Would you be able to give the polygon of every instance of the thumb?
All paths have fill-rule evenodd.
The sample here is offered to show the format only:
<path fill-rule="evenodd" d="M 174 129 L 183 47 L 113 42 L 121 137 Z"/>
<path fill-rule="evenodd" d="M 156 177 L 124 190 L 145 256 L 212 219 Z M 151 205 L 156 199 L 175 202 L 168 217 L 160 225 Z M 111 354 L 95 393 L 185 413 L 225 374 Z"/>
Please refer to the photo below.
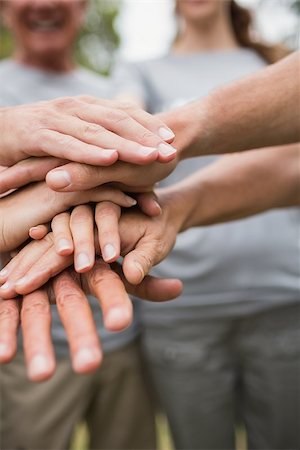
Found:
<path fill-rule="evenodd" d="M 136 285 L 140 283 L 149 272 L 153 266 L 159 262 L 163 258 L 159 258 L 161 246 L 158 245 L 158 241 L 152 238 L 151 240 L 149 237 L 140 240 L 137 244 L 135 249 L 129 253 L 124 257 L 123 266 L 123 271 L 125 276 L 129 283 Z"/>

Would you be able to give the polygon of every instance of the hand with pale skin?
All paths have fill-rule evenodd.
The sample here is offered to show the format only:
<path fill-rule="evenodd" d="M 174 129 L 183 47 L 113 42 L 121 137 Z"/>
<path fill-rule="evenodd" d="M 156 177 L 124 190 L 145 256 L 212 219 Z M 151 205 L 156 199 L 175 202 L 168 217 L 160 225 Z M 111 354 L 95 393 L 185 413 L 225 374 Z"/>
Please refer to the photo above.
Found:
<path fill-rule="evenodd" d="M 173 142 L 174 134 L 160 119 L 149 114 L 134 106 L 114 101 L 95 99 L 91 97 L 70 97 L 32 104 L 0 109 L 0 164 L 4 166 L 10 166 L 31 156 L 40 157 L 49 155 L 62 159 L 99 166 L 111 165 L 119 159 L 128 162 L 136 164 L 147 164 L 154 161 L 167 162 L 173 159 L 176 155 L 176 150 L 167 142 Z"/>
<path fill-rule="evenodd" d="M 154 265 L 164 259 L 171 250 L 179 232 L 194 226 L 207 225 L 239 219 L 273 208 L 296 206 L 300 205 L 299 160 L 300 145 L 287 147 L 253 151 L 224 157 L 175 185 L 157 191 L 158 199 L 163 213 L 155 217 L 148 217 L 138 210 L 126 210 L 116 222 L 114 208 L 109 202 L 103 202 L 97 207 L 96 222 L 102 247 L 120 239 L 121 253 L 124 257 L 123 264 L 123 271 L 126 278 L 131 284 L 138 284 Z M 0 272 L 0 295 L 4 298 L 9 298 L 17 294 L 26 294 L 40 287 L 52 277 L 73 263 L 73 255 L 64 256 L 56 252 L 55 243 L 58 238 L 49 233 L 45 238 L 26 247 Z M 74 228 L 70 229 L 70 216 L 66 215 L 61 227 L 55 229 L 55 235 L 72 239 L 76 250 L 77 242 L 86 247 L 94 248 L 95 243 L 93 229 L 82 237 Z M 93 213 L 87 207 L 83 212 L 87 221 L 93 222 Z"/>
<path fill-rule="evenodd" d="M 278 148 L 248 152 L 242 155 L 233 155 L 219 160 L 205 169 L 174 186 L 160 191 L 158 197 L 164 213 L 151 219 L 139 212 L 130 210 L 121 216 L 119 227 L 122 249 L 124 255 L 123 268 L 126 278 L 122 278 L 127 291 L 137 296 L 155 300 L 164 300 L 180 295 L 180 281 L 172 280 L 152 280 L 145 278 L 143 283 L 134 287 L 148 273 L 152 266 L 166 256 L 174 244 L 178 232 L 193 226 L 207 225 L 242 218 L 268 209 L 299 205 L 299 169 L 297 163 L 299 159 L 299 146 L 291 146 L 287 148 Z M 1 272 L 0 283 L 10 283 L 9 289 L 1 289 L 1 297 L 9 299 L 1 302 L 0 309 L 0 358 L 2 362 L 12 359 L 16 348 L 16 334 L 19 322 L 19 300 L 10 298 L 17 293 L 28 294 L 42 286 L 51 278 L 73 263 L 73 255 L 59 255 L 55 248 L 53 234 L 49 233 L 43 240 L 29 243 Z M 39 301 L 28 310 L 32 312 L 23 323 L 28 331 L 28 349 L 35 349 L 38 344 L 37 353 L 49 352 L 49 339 L 46 332 L 41 340 L 35 338 L 41 334 L 40 330 L 47 330 L 47 323 L 40 327 Z M 76 308 L 72 308 L 72 314 L 66 313 L 69 320 L 68 327 L 77 326 L 77 319 L 73 317 L 79 307 L 82 326 L 89 320 L 76 303 Z M 50 357 L 48 369 L 42 373 L 28 374 L 34 379 L 51 376 L 54 367 Z M 110 302 L 112 283 L 105 284 L 105 277 L 100 275 L 99 282 L 104 280 L 103 290 Z M 72 286 L 64 285 L 66 296 L 77 295 Z M 66 333 L 80 344 L 82 338 L 71 331 Z M 35 354 L 29 351 L 28 363 Z M 23 284 L 14 284 L 23 277 Z M 120 313 L 121 320 L 129 315 Z M 91 289 L 101 299 L 101 294 Z M 114 298 L 119 299 L 123 296 L 118 294 Z M 36 297 L 29 296 L 33 303 Z M 85 364 L 80 370 L 85 371 Z M 89 276 L 90 272 L 88 273 L 81 276 Z M 270 183 L 269 179 L 277 181 Z M 240 188 L 235 188 L 237 182 Z M 145 290 L 141 293 L 142 285 Z"/>
<path fill-rule="evenodd" d="M 172 129 L 176 136 L 173 144 L 178 150 L 173 169 L 178 161 L 186 158 L 203 155 L 229 153 L 298 142 L 300 138 L 299 125 L 300 121 L 299 94 L 300 90 L 298 73 L 299 69 L 299 52 L 296 52 L 286 58 L 254 74 L 215 91 L 203 100 L 197 101 L 178 109 L 161 114 L 157 116 Z M 112 179 L 107 180 L 104 168 L 91 168 L 85 165 L 66 165 L 60 160 L 45 163 L 31 159 L 25 168 L 16 167 L 3 172 L 0 177 L 0 192 L 31 182 L 44 179 L 47 174 L 47 182 L 52 189 L 59 190 L 72 190 L 87 189 L 101 184 L 103 179 L 107 182 L 115 180 L 114 173 Z M 151 170 L 144 178 L 145 171 L 139 172 L 139 167 L 135 174 L 135 178 L 141 180 L 144 185 L 150 185 L 168 175 L 158 176 L 155 180 L 155 174 Z M 134 184 L 133 177 L 128 182 L 128 178 L 132 172 L 128 165 L 128 176 L 123 173 L 126 182 L 129 186 Z M 21 177 L 18 186 L 16 186 L 16 178 L 19 173 Z"/>
<path fill-rule="evenodd" d="M 27 240 L 29 229 L 39 224 L 48 222 L 59 213 L 69 209 L 70 207 L 92 201 L 96 202 L 104 200 L 113 202 L 122 207 L 132 207 L 137 201 L 133 199 L 117 189 L 106 185 L 92 190 L 70 193 L 57 193 L 52 190 L 44 183 L 36 183 L 28 186 L 23 189 L 8 195 L 0 199 L 0 252 L 5 252 L 13 250 Z"/>
<path fill-rule="evenodd" d="M 81 374 L 93 371 L 100 365 L 103 357 L 97 331 L 86 295 L 91 294 L 99 299 L 99 305 L 102 309 L 105 327 L 111 331 L 120 331 L 128 327 L 132 320 L 132 305 L 127 293 L 155 301 L 166 301 L 179 295 L 183 285 L 177 280 L 163 280 L 147 276 L 139 286 L 131 286 L 124 278 L 120 269 L 115 264 L 114 269 L 99 259 L 92 270 L 85 274 L 79 276 L 72 270 L 62 272 L 44 287 L 18 299 L 0 300 L 0 363 L 7 363 L 13 359 L 17 350 L 17 336 L 19 325 L 22 329 L 24 351 L 28 376 L 33 381 L 40 381 L 50 378 L 55 371 L 55 359 L 50 330 L 51 320 L 50 303 L 56 302 L 58 311 L 68 339 L 72 364 L 74 371 Z"/>

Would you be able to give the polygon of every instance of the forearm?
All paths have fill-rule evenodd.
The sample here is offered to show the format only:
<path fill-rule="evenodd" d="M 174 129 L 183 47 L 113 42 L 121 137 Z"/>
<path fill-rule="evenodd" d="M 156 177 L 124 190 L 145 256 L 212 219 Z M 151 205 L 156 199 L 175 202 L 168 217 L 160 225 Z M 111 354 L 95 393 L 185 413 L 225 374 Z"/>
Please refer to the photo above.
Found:
<path fill-rule="evenodd" d="M 300 204 L 300 172 L 299 160 L 300 154 L 299 145 L 252 151 L 242 154 L 226 156 L 169 189 L 180 193 L 184 219 L 181 231 L 192 227 L 209 225 L 244 218 L 274 208 L 296 206 Z"/>
<path fill-rule="evenodd" d="M 176 133 L 176 140 L 174 144 L 180 151 L 182 159 L 189 157 L 210 154 L 218 154 L 230 152 L 236 152 L 263 147 L 300 142 L 300 84 L 299 71 L 300 65 L 299 52 L 291 55 L 280 62 L 260 71 L 256 74 L 217 90 L 205 99 L 188 105 L 172 112 L 166 113 L 161 116 Z"/>

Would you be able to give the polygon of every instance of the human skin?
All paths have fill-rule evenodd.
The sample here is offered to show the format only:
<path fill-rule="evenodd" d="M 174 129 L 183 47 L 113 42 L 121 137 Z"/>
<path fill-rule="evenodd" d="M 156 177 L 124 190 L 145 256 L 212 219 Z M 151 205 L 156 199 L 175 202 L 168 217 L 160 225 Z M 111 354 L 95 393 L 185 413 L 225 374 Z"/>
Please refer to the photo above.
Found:
<path fill-rule="evenodd" d="M 179 151 L 175 162 L 189 157 L 205 155 L 238 152 L 263 147 L 299 142 L 300 107 L 299 109 L 300 83 L 298 75 L 299 63 L 299 51 L 293 54 L 255 74 L 217 90 L 205 99 L 166 113 L 158 115 L 174 132 L 176 136 L 173 144 Z M 108 181 L 105 175 L 105 168 L 97 169 L 84 165 L 68 164 L 55 169 L 50 170 L 46 177 L 48 185 L 54 190 L 65 191 L 82 188 L 86 189 L 100 184 L 102 179 Z M 43 168 L 43 162 L 32 160 L 28 167 L 32 164 L 32 169 L 28 171 L 28 176 L 23 178 L 23 183 L 29 183 L 33 177 L 38 179 L 39 167 Z M 13 168 L 5 174 L 5 183 L 6 189 L 15 184 L 15 173 L 18 168 Z M 155 166 L 152 167 L 143 178 L 144 185 L 151 182 L 155 179 Z M 45 178 L 45 169 L 40 171 L 40 178 Z M 128 174 L 132 170 L 128 165 Z M 140 168 L 142 175 L 144 168 Z M 159 173 L 157 180 L 161 177 Z"/>
<path fill-rule="evenodd" d="M 160 118 L 173 128 L 177 138 L 174 144 L 179 150 L 181 158 L 213 154 L 219 154 L 237 152 L 253 149 L 299 142 L 300 138 L 300 110 L 299 106 L 300 98 L 300 81 L 298 76 L 300 65 L 299 50 L 280 61 L 261 70 L 254 74 L 237 81 L 215 91 L 204 100 L 197 101 L 186 106 L 166 113 L 160 114 Z"/>
<path fill-rule="evenodd" d="M 0 109 L 0 130 L 1 134 L 0 151 L 0 164 L 4 166 L 10 166 L 31 156 L 41 157 L 49 155 L 64 159 L 95 165 L 111 165 L 118 159 L 137 164 L 146 164 L 156 160 L 163 162 L 168 162 L 176 156 L 176 150 L 159 137 L 160 133 L 169 133 L 169 141 L 173 140 L 172 133 L 168 131 L 160 119 L 153 117 L 137 108 L 107 100 L 100 100 L 80 97 L 76 98 L 64 98 L 28 105 L 24 105 Z"/>
<path fill-rule="evenodd" d="M 292 145 L 288 147 L 252 151 L 241 154 L 226 156 L 175 185 L 156 191 L 162 208 L 162 214 L 151 218 L 147 217 L 138 210 L 131 210 L 122 214 L 119 223 L 119 232 L 121 243 L 121 252 L 124 257 L 123 264 L 123 273 L 130 284 L 139 284 L 152 267 L 164 259 L 172 249 L 178 233 L 192 227 L 209 225 L 239 219 L 274 208 L 298 206 L 300 204 L 299 145 Z M 5 268 L 5 273 L 0 272 L 0 295 L 4 298 L 10 298 L 17 294 L 26 294 L 46 283 L 51 277 L 68 267 L 73 261 L 72 255 L 64 256 L 58 254 L 55 249 L 55 238 L 51 232 L 45 241 L 33 242 L 19 253 Z M 101 211 L 101 204 L 95 221 L 109 220 L 110 212 L 107 204 Z M 94 245 L 94 236 L 87 234 L 81 243 L 83 246 Z M 60 236 L 69 234 L 68 223 L 64 224 L 66 230 L 60 229 Z"/>
<path fill-rule="evenodd" d="M 179 280 L 164 280 L 148 277 L 138 286 L 133 286 L 126 282 L 119 269 L 113 270 L 101 260 L 98 260 L 92 270 L 85 274 L 78 276 L 71 270 L 63 272 L 56 277 L 46 286 L 20 299 L 0 300 L 0 363 L 7 363 L 13 359 L 17 350 L 17 333 L 21 322 L 24 350 L 28 376 L 33 381 L 41 381 L 51 377 L 55 370 L 55 359 L 50 330 L 51 318 L 50 303 L 56 301 L 59 314 L 67 335 L 69 344 L 72 364 L 74 371 L 78 373 L 87 373 L 96 369 L 101 363 L 103 357 L 101 347 L 92 314 L 86 295 L 91 294 L 97 297 L 102 311 L 106 328 L 112 331 L 120 331 L 129 326 L 132 320 L 132 305 L 126 291 L 141 298 L 147 298 L 156 301 L 164 301 L 180 295 L 182 286 Z"/>
<path fill-rule="evenodd" d="M 130 207 L 137 203 L 136 201 L 119 190 L 109 186 L 102 186 L 93 190 L 83 191 L 79 193 L 58 193 L 53 191 L 44 183 L 35 183 L 0 199 L 0 252 L 7 252 L 15 249 L 29 238 L 28 232 L 31 228 L 50 221 L 59 213 L 67 210 L 73 206 L 92 201 L 111 201 L 123 207 Z"/>
<path fill-rule="evenodd" d="M 126 277 L 122 277 L 123 285 L 118 282 L 115 303 L 111 303 L 111 291 L 114 287 L 108 265 L 104 265 L 106 276 L 103 272 L 103 264 L 96 263 L 93 270 L 79 276 L 88 278 L 95 269 L 99 276 L 91 279 L 100 284 L 84 293 L 91 292 L 107 305 L 103 309 L 106 327 L 111 329 L 126 326 L 131 317 L 130 306 L 124 295 L 124 286 L 127 291 L 139 297 L 155 300 L 163 300 L 174 298 L 180 294 L 181 286 L 178 280 L 154 280 L 144 277 L 152 267 L 166 256 L 174 244 L 178 232 L 193 226 L 207 225 L 224 221 L 237 219 L 261 212 L 266 209 L 300 205 L 299 168 L 297 164 L 299 156 L 299 146 L 291 146 L 283 149 L 278 148 L 248 152 L 243 154 L 227 156 L 175 186 L 160 191 L 158 198 L 163 207 L 163 214 L 151 219 L 146 217 L 138 211 L 133 211 L 123 214 L 120 223 L 120 233 L 124 257 L 123 268 Z M 20 300 L 11 298 L 18 292 L 25 295 L 25 306 L 21 308 L 28 374 L 32 380 L 41 380 L 52 376 L 55 367 L 52 347 L 49 335 L 49 319 L 48 300 L 44 290 L 38 291 L 53 275 L 60 272 L 73 263 L 73 255 L 61 256 L 56 251 L 52 233 L 40 241 L 33 242 L 23 249 L 1 272 L 0 283 L 9 283 L 9 289 L 1 290 L 0 297 L 8 299 L 0 301 L 0 362 L 9 362 L 16 352 L 16 338 L 20 314 Z M 81 373 L 92 370 L 101 362 L 101 356 L 90 317 L 90 312 L 85 302 L 85 296 L 69 276 L 64 273 L 62 282 L 56 284 L 61 290 L 61 296 L 56 292 L 57 300 L 69 306 L 72 312 L 67 308 L 60 308 L 61 314 L 67 315 L 63 321 L 68 331 L 74 369 Z M 109 319 L 109 308 L 120 308 L 114 319 Z M 86 342 L 92 345 L 92 353 L 86 354 Z M 77 355 L 83 348 L 83 362 Z M 79 334 L 75 330 L 79 323 L 82 328 Z M 21 279 L 23 283 L 16 285 Z M 277 181 L 270 183 L 269 179 Z M 236 189 L 237 182 L 240 187 Z"/>
<path fill-rule="evenodd" d="M 137 109 L 104 100 L 82 98 L 66 98 L 29 105 L 0 109 L 0 130 L 1 134 L 0 151 L 0 164 L 8 166 L 32 156 L 40 156 L 49 155 L 90 164 L 107 165 L 114 163 L 118 159 L 139 164 L 146 164 L 157 159 L 163 162 L 168 161 L 174 157 L 177 152 L 166 142 L 172 142 L 174 134 L 158 120 Z M 46 72 L 64 75 L 73 71 L 76 67 L 73 50 L 76 39 L 84 22 L 87 0 L 54 0 L 10 0 L 1 2 L 1 10 L 6 26 L 10 29 L 15 41 L 14 60 L 24 66 L 33 67 Z"/>

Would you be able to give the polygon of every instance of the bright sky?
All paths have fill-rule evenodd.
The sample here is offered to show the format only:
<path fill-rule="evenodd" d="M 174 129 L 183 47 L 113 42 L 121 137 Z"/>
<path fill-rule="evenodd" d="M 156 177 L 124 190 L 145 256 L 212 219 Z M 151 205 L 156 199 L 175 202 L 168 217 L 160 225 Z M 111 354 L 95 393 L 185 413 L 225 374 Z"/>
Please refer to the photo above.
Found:
<path fill-rule="evenodd" d="M 146 59 L 158 56 L 166 52 L 174 35 L 173 7 L 174 5 L 174 0 L 123 0 L 123 6 L 119 17 L 117 26 L 122 38 L 122 45 L 120 51 L 120 56 L 125 59 L 132 60 Z M 286 35 L 295 22 L 295 17 L 275 0 L 267 0 L 265 6 L 258 8 L 259 0 L 240 0 L 240 3 L 255 10 L 258 29 L 263 36 L 270 41 L 275 41 Z"/>

